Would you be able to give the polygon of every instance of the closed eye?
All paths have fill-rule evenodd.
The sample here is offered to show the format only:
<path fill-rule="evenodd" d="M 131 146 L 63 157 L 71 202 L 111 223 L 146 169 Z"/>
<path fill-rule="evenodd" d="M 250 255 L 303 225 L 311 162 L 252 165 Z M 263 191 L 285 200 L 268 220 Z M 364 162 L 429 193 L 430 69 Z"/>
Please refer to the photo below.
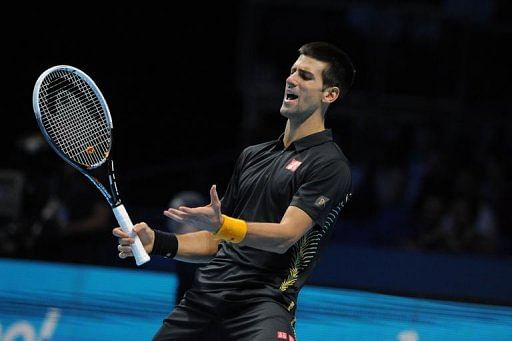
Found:
<path fill-rule="evenodd" d="M 299 71 L 299 75 L 302 79 L 306 80 L 310 80 L 314 79 L 314 75 L 312 73 L 302 70 Z"/>
<path fill-rule="evenodd" d="M 291 68 L 290 75 L 298 71 L 299 77 L 305 80 L 312 80 L 315 78 L 313 73 L 310 72 L 302 69 Z"/>

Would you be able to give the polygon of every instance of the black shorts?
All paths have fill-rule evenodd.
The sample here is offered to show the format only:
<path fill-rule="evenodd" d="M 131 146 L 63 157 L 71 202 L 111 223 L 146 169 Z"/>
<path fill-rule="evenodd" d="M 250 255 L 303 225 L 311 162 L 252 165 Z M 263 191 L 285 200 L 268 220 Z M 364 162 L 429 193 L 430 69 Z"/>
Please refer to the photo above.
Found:
<path fill-rule="evenodd" d="M 167 340 L 192 341 L 211 340 L 262 341 L 276 340 L 281 341 L 296 341 L 294 329 L 295 318 L 293 313 L 288 311 L 284 306 L 271 300 L 259 300 L 252 298 L 244 301 L 239 299 L 231 300 L 228 292 L 199 292 L 189 289 L 181 301 L 164 321 L 161 327 L 152 340 L 156 341 Z"/>

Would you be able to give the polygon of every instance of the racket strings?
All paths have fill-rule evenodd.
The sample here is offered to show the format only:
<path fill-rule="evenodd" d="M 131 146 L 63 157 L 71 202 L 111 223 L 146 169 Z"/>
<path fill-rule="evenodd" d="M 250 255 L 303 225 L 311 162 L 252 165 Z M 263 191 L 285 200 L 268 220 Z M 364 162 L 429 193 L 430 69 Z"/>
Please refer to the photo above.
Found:
<path fill-rule="evenodd" d="M 93 141 L 98 142 L 102 141 L 102 140 L 97 139 L 101 137 L 101 131 L 98 129 L 103 128 L 98 125 L 87 125 L 89 122 L 85 120 L 81 120 L 79 115 L 81 115 L 85 110 L 89 111 L 97 109 L 99 103 L 94 103 L 95 109 L 91 109 L 90 103 L 82 107 L 83 104 L 80 98 L 68 96 L 70 98 L 63 98 L 62 100 L 66 101 L 67 107 L 62 108 L 62 107 L 56 109 L 64 112 L 68 112 L 71 116 L 71 120 L 68 121 L 71 125 L 71 129 L 73 133 L 82 132 L 88 136 L 94 138 Z M 56 96 L 61 96 L 62 92 L 58 92 Z M 64 115 L 59 117 L 65 117 Z M 69 110 L 65 110 L 69 108 Z M 85 91 L 87 90 L 83 89 Z"/>
<path fill-rule="evenodd" d="M 49 136 L 60 149 L 72 160 L 88 167 L 93 168 L 104 162 L 110 150 L 111 140 L 109 123 L 102 105 L 96 94 L 86 82 L 71 72 L 58 71 L 49 75 L 42 84 L 40 94 L 40 107 L 43 124 Z"/>
<path fill-rule="evenodd" d="M 88 126 L 88 122 L 80 119 L 81 109 L 76 103 L 69 102 L 68 98 L 67 107 L 58 106 L 56 109 L 66 114 L 55 117 L 54 123 L 60 128 L 67 126 L 67 135 L 72 135 L 74 139 L 70 140 L 67 136 L 59 136 L 60 131 L 49 129 L 52 136 L 61 146 L 63 150 L 69 157 L 82 164 L 87 165 L 93 165 L 102 160 L 102 156 L 96 154 L 96 158 L 94 158 L 94 146 L 99 146 L 100 148 L 98 151 L 105 152 L 105 148 L 101 148 L 102 144 L 103 139 L 102 136 L 97 134 L 99 127 L 92 126 Z"/>
<path fill-rule="evenodd" d="M 86 112 L 93 113 L 90 118 L 95 116 L 101 118 L 103 114 L 99 102 L 92 92 L 89 88 L 80 83 L 76 84 L 67 83 L 67 85 L 62 86 L 62 79 L 59 79 L 61 82 L 55 84 L 51 83 L 48 89 L 48 95 L 46 101 L 47 104 L 53 104 L 54 107 L 47 105 L 48 111 L 59 111 L 68 115 L 59 115 L 55 116 L 55 120 L 61 127 L 66 121 L 75 133 L 83 131 L 94 137 L 94 131 L 102 131 L 101 125 L 107 122 L 99 122 L 101 126 L 95 125 L 90 125 L 90 120 L 82 120 L 80 114 Z M 84 128 L 92 129 L 93 134 L 89 131 L 84 131 Z M 77 91 L 72 91 L 73 86 L 78 87 Z M 99 113 L 94 115 L 94 110 Z"/>

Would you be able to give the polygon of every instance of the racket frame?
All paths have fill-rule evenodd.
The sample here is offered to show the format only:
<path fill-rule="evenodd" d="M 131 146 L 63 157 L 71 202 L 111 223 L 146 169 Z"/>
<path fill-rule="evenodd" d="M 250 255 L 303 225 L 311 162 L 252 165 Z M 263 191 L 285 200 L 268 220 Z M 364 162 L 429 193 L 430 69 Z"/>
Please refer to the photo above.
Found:
<path fill-rule="evenodd" d="M 32 98 L 33 108 L 38 125 L 45 139 L 54 151 L 66 162 L 81 173 L 95 185 L 110 205 L 117 220 L 121 227 L 135 239 L 132 249 L 138 267 L 151 259 L 142 245 L 137 235 L 132 232 L 133 225 L 125 208 L 121 200 L 115 177 L 114 164 L 112 157 L 113 131 L 113 123 L 109 108 L 103 95 L 96 84 L 87 74 L 75 67 L 67 65 L 58 65 L 50 68 L 43 72 L 38 78 L 35 84 Z M 87 167 L 76 162 L 71 159 L 57 146 L 54 143 L 43 124 L 41 112 L 39 106 L 39 97 L 41 86 L 48 75 L 56 71 L 61 71 L 73 73 L 86 82 L 97 97 L 104 111 L 105 117 L 107 121 L 107 125 L 110 130 L 110 147 L 108 155 L 102 161 Z M 103 165 L 106 161 L 107 171 L 110 191 L 98 180 L 87 172 Z"/>

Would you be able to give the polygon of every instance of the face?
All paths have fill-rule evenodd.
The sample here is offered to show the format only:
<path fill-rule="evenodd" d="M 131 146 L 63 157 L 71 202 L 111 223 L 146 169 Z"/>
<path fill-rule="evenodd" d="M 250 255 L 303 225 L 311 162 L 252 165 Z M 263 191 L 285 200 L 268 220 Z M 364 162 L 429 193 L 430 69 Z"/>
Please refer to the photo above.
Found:
<path fill-rule="evenodd" d="M 328 65 L 328 64 L 304 55 L 300 55 L 296 62 L 292 66 L 290 74 L 286 80 L 286 84 L 284 97 L 280 111 L 281 114 L 289 119 L 304 121 L 314 113 L 322 110 L 323 96 L 324 91 L 322 89 L 323 85 L 322 72 Z"/>

